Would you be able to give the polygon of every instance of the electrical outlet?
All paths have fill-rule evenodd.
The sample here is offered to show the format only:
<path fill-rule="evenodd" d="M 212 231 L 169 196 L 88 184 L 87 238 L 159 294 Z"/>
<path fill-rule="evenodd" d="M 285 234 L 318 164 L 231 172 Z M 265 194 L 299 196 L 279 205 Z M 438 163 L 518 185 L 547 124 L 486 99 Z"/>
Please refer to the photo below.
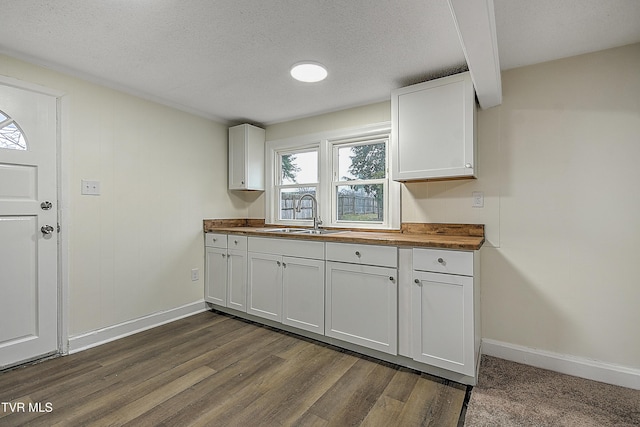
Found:
<path fill-rule="evenodd" d="M 87 180 L 81 180 L 81 194 L 84 195 L 100 195 L 100 183 L 99 181 Z"/>
<path fill-rule="evenodd" d="M 477 192 L 472 192 L 472 199 L 473 199 L 472 203 L 472 207 L 478 208 L 482 208 L 484 205 L 484 196 L 483 192 L 475 191 Z"/>
<path fill-rule="evenodd" d="M 191 270 L 191 280 L 194 281 L 198 281 L 199 279 L 199 269 L 197 268 L 195 268 Z"/>

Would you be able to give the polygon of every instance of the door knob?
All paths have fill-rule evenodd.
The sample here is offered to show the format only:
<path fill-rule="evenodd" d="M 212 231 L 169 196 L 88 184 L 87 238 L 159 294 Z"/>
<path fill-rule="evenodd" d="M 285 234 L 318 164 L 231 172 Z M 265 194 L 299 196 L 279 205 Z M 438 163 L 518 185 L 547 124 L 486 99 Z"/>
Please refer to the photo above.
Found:
<path fill-rule="evenodd" d="M 40 204 L 42 210 L 50 210 L 52 207 L 52 203 L 49 201 L 45 201 Z"/>
<path fill-rule="evenodd" d="M 49 235 L 53 233 L 55 228 L 50 225 L 46 225 L 41 227 L 41 232 L 45 235 Z"/>

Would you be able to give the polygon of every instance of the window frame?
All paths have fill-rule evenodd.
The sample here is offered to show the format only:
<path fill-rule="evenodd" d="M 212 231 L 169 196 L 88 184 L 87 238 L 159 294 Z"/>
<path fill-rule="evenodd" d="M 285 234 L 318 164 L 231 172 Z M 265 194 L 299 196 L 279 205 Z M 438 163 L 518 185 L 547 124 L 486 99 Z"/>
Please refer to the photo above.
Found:
<path fill-rule="evenodd" d="M 287 149 L 277 150 L 275 153 L 275 167 L 276 177 L 274 185 L 275 194 L 274 195 L 277 201 L 275 202 L 276 206 L 275 219 L 280 223 L 299 224 L 303 222 L 313 221 L 311 220 L 299 219 L 295 219 L 295 211 L 293 215 L 294 219 L 288 220 L 284 220 L 280 218 L 281 209 L 280 202 L 280 196 L 283 189 L 292 189 L 308 187 L 314 187 L 315 189 L 316 195 L 319 194 L 320 188 L 320 148 L 318 144 L 313 146 L 310 146 L 292 149 L 291 150 Z M 284 155 L 288 155 L 300 153 L 308 153 L 314 151 L 317 153 L 317 179 L 315 182 L 286 184 L 282 182 L 282 162 L 281 160 Z"/>
<path fill-rule="evenodd" d="M 384 122 L 350 128 L 326 131 L 322 132 L 267 141 L 265 145 L 265 171 L 266 177 L 265 196 L 265 223 L 279 225 L 312 226 L 313 220 L 279 220 L 279 187 L 275 188 L 279 182 L 280 167 L 278 163 L 280 155 L 317 147 L 318 151 L 318 181 L 316 193 L 318 201 L 320 219 L 323 221 L 322 227 L 341 228 L 378 229 L 400 229 L 400 200 L 401 184 L 390 179 L 392 175 L 391 128 L 391 122 Z M 337 192 L 334 197 L 334 167 L 333 148 L 338 145 L 383 138 L 386 139 L 386 185 L 385 190 L 384 222 L 352 221 L 337 221 Z M 354 185 L 352 180 L 348 185 Z M 365 182 L 371 183 L 370 179 Z"/>
<path fill-rule="evenodd" d="M 384 133 L 383 134 L 364 137 L 337 140 L 329 141 L 330 147 L 332 153 L 331 194 L 331 223 L 342 226 L 352 228 L 360 228 L 366 226 L 366 228 L 382 226 L 386 224 L 386 220 L 389 214 L 389 199 L 388 195 L 390 178 L 389 163 L 390 138 L 388 134 Z M 338 187 L 343 186 L 368 185 L 376 185 L 382 183 L 383 193 L 386 197 L 383 196 L 383 221 L 358 221 L 340 220 L 338 217 Z M 385 144 L 385 178 L 369 179 L 341 180 L 339 176 L 339 157 L 338 152 L 340 148 L 379 144 L 380 142 Z"/>

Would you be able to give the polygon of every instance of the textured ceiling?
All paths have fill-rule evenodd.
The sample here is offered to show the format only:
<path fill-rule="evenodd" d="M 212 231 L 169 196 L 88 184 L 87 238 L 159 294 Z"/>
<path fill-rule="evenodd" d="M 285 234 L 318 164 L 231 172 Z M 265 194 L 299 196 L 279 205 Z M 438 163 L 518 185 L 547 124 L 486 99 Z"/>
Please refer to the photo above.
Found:
<path fill-rule="evenodd" d="M 268 124 L 388 99 L 392 89 L 467 69 L 465 60 L 447 0 L 335 0 L 331 1 L 304 0 L 135 0 L 0 0 L 0 52 L 231 124 L 245 122 Z M 640 0 L 494 0 L 500 63 L 502 70 L 640 41 Z M 304 84 L 292 80 L 288 73 L 290 65 L 302 60 L 316 60 L 328 66 L 329 77 L 322 83 Z"/>

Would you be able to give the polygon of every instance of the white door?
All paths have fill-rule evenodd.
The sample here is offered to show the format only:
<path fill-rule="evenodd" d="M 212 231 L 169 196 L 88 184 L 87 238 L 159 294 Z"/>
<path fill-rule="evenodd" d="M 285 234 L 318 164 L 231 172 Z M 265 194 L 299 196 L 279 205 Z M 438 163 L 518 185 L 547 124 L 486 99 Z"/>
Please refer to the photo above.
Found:
<path fill-rule="evenodd" d="M 0 84 L 0 305 L 0 369 L 58 351 L 58 314 L 57 229 L 56 128 L 56 98 L 51 96 Z"/>

